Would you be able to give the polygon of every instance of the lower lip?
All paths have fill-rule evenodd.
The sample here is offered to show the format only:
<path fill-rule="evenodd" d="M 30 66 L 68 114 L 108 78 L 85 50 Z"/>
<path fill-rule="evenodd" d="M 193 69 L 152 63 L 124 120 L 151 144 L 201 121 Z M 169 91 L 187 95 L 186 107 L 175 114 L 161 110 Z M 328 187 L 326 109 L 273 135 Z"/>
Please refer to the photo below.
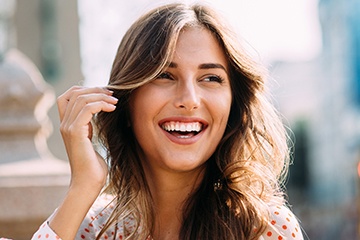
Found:
<path fill-rule="evenodd" d="M 190 145 L 196 143 L 202 136 L 206 130 L 206 128 L 203 128 L 201 132 L 194 136 L 189 138 L 180 138 L 173 135 L 161 128 L 164 133 L 168 138 L 171 141 L 177 144 L 184 145 Z"/>

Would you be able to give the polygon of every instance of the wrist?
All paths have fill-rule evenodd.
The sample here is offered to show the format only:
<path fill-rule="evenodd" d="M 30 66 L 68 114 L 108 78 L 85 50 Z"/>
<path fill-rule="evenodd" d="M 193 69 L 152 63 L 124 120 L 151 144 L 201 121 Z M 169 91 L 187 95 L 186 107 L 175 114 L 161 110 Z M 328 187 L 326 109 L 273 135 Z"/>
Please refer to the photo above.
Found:
<path fill-rule="evenodd" d="M 74 193 L 83 195 L 84 194 L 91 196 L 98 196 L 102 190 L 105 185 L 105 183 L 98 181 L 100 182 L 90 181 L 84 181 L 79 179 L 73 178 L 72 179 L 69 186 L 69 192 L 73 192 Z"/>

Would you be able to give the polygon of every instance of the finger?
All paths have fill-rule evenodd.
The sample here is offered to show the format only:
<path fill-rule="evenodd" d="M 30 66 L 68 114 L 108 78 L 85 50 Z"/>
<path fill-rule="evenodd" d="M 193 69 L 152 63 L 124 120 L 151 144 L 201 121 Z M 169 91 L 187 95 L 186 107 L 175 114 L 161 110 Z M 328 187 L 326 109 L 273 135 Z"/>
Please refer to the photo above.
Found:
<path fill-rule="evenodd" d="M 116 104 L 118 100 L 115 97 L 103 94 L 97 93 L 90 93 L 92 94 L 79 95 L 74 102 L 75 103 L 69 103 L 67 109 L 65 110 L 64 119 L 66 119 L 71 122 L 72 121 L 74 121 L 76 117 L 79 113 L 82 110 L 89 104 L 97 102 L 102 102 L 114 105 Z"/>
<path fill-rule="evenodd" d="M 92 88 L 88 88 L 80 86 L 73 86 L 68 90 L 60 96 L 58 97 L 57 102 L 59 112 L 60 120 L 61 122 L 64 117 L 67 108 L 72 108 L 72 106 L 79 95 L 81 95 L 93 93 L 102 93 L 106 95 L 112 95 L 113 92 L 105 88 L 98 87 Z"/>
<path fill-rule="evenodd" d="M 58 110 L 60 118 L 60 121 L 62 121 L 64 114 L 70 98 L 74 91 L 78 90 L 84 87 L 78 86 L 72 86 L 72 87 L 62 94 L 57 98 L 57 102 Z"/>
<path fill-rule="evenodd" d="M 101 111 L 110 112 L 116 110 L 116 105 L 112 104 L 102 101 L 92 102 L 87 104 L 82 108 L 78 114 L 74 114 L 74 119 L 64 118 L 64 120 L 61 124 L 61 131 L 64 137 L 69 137 L 72 139 L 76 139 L 78 138 L 83 139 L 88 137 L 89 133 L 89 124 L 94 114 L 95 114 Z"/>
<path fill-rule="evenodd" d="M 116 109 L 116 105 L 103 101 L 96 101 L 98 102 L 93 102 L 86 104 L 86 106 L 82 108 L 77 118 L 78 119 L 79 117 L 86 116 L 85 118 L 82 118 L 86 121 L 78 121 L 79 123 L 85 125 L 90 122 L 94 114 L 98 113 L 102 111 L 107 112 L 111 112 L 115 110 Z"/>
<path fill-rule="evenodd" d="M 75 89 L 74 91 L 70 92 L 71 94 L 67 97 L 69 97 L 67 107 L 66 106 L 64 117 L 68 114 L 72 112 L 73 106 L 77 103 L 79 99 L 82 100 L 87 99 L 87 96 L 90 94 L 101 94 L 105 96 L 109 96 L 113 94 L 113 92 L 103 88 L 99 87 L 94 87 L 96 88 L 87 88 Z"/>

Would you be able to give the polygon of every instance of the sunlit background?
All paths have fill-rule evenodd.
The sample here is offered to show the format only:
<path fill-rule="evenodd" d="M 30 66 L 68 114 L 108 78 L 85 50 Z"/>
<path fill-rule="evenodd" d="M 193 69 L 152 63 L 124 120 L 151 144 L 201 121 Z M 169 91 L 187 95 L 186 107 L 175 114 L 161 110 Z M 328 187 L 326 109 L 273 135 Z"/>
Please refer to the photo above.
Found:
<path fill-rule="evenodd" d="M 285 0 L 251 0 L 228 1 L 215 0 L 211 1 L 202 1 L 216 7 L 238 33 L 245 43 L 249 50 L 266 62 L 282 60 L 289 61 L 309 60 L 319 55 L 321 50 L 321 33 L 316 0 L 289 1 Z M 79 0 L 80 27 L 82 66 L 86 84 L 91 85 L 106 84 L 112 61 L 121 37 L 133 21 L 144 12 L 156 6 L 175 1 L 153 1 L 139 0 L 135 1 L 101 0 Z M 187 4 L 195 1 L 188 0 Z"/>
<path fill-rule="evenodd" d="M 353 240 L 360 239 L 359 211 L 360 207 L 360 11 L 360 0 L 233 0 L 214 0 L 207 2 L 218 9 L 238 33 L 243 43 L 251 54 L 269 68 L 270 75 L 269 84 L 274 103 L 283 117 L 293 143 L 293 160 L 287 185 L 288 199 L 290 205 L 300 221 L 305 235 L 314 240 Z M 6 52 L 6 48 L 16 47 L 28 56 L 40 70 L 46 82 L 50 84 L 58 96 L 73 84 L 81 84 L 89 86 L 102 86 L 107 83 L 112 63 L 118 45 L 123 35 L 133 21 L 146 11 L 156 6 L 173 1 L 121 0 L 53 0 L 18 0 L 16 4 L 10 26 L 11 31 L 0 24 L 0 53 Z M 67 160 L 58 130 L 59 124 L 56 107 L 54 106 L 48 111 L 54 130 L 48 141 L 49 149 L 56 158 Z M 5 19 L 1 14 L 0 6 L 0 23 Z M 6 207 L 1 205 L 0 195 L 0 209 Z M 0 218 L 0 236 L 2 223 Z"/>

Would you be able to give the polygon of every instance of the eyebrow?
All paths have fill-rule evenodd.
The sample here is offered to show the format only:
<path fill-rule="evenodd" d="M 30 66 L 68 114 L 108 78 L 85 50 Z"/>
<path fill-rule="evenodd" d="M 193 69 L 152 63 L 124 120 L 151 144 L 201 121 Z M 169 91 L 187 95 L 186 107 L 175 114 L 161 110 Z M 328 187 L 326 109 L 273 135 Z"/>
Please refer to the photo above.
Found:
<path fill-rule="evenodd" d="M 203 63 L 198 66 L 199 69 L 223 69 L 227 74 L 227 71 L 225 67 L 221 64 L 217 63 Z M 178 66 L 178 64 L 173 62 L 170 62 L 168 65 L 168 67 L 173 68 L 177 68 Z"/>
<path fill-rule="evenodd" d="M 217 68 L 222 69 L 226 72 L 227 72 L 225 67 L 223 65 L 216 63 L 205 63 L 200 65 L 199 64 L 199 69 L 210 69 Z"/>

